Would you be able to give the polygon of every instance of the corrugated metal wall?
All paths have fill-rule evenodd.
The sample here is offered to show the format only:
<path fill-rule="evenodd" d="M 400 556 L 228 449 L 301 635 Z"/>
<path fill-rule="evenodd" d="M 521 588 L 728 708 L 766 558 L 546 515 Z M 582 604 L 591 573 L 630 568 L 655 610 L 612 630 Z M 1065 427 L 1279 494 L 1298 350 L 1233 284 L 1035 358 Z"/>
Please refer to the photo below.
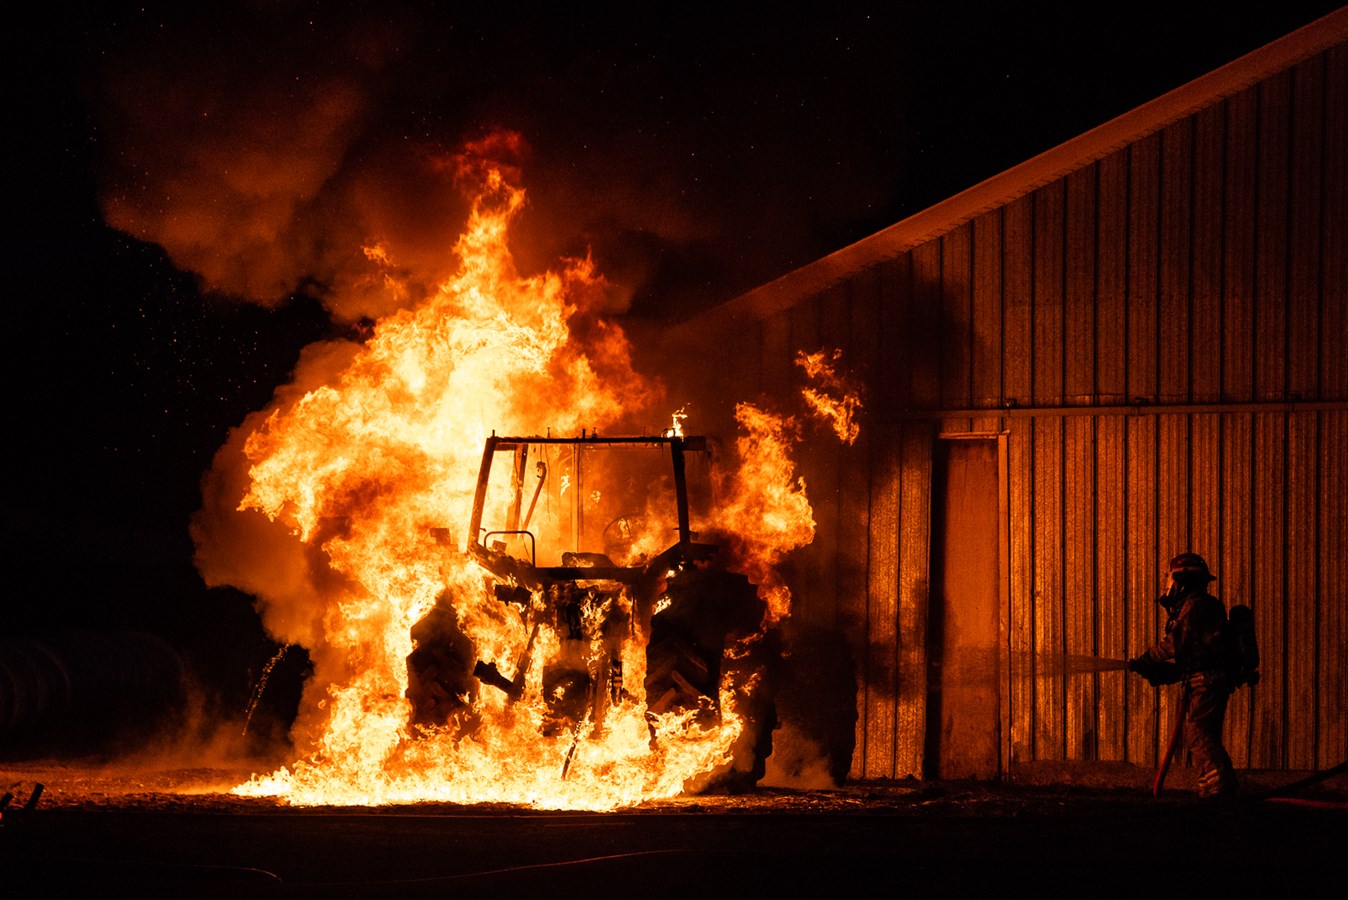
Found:
<path fill-rule="evenodd" d="M 1340 46 L 1212 106 L 759 324 L 756 353 L 744 357 L 746 383 L 778 396 L 794 383 L 796 351 L 838 347 L 869 388 L 863 437 L 850 448 L 812 442 L 803 464 L 820 531 L 793 574 L 800 620 L 844 631 L 854 645 L 859 683 L 854 778 L 920 775 L 925 727 L 927 604 L 933 443 L 943 434 L 1002 435 L 1006 506 L 1002 740 L 1003 766 L 1036 761 L 1125 761 L 1151 767 L 1169 730 L 1175 696 L 1120 672 L 1074 673 L 1060 662 L 1075 655 L 1127 658 L 1158 636 L 1164 558 L 1187 548 L 1204 554 L 1219 577 L 1213 590 L 1228 602 L 1253 606 L 1264 660 L 1263 682 L 1234 696 L 1227 723 L 1227 743 L 1238 767 L 1301 770 L 1333 766 L 1348 757 L 1348 232 L 1348 48 Z"/>

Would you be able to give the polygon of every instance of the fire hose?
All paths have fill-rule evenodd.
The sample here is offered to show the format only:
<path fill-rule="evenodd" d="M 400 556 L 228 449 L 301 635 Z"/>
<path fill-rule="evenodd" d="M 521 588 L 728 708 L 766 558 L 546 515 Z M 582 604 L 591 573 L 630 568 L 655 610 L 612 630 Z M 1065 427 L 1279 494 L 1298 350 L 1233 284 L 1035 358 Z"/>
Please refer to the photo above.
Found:
<path fill-rule="evenodd" d="M 1152 792 L 1154 797 L 1159 797 L 1169 768 L 1179 743 L 1190 700 L 1189 682 L 1187 677 L 1183 679 L 1180 700 L 1177 708 L 1174 727 L 1166 749 L 1160 761 L 1153 781 Z"/>
<path fill-rule="evenodd" d="M 1336 765 L 1324 770 L 1315 772 L 1306 777 L 1268 792 L 1262 797 L 1266 801 L 1304 806 L 1314 808 L 1341 810 L 1348 809 L 1348 801 L 1328 799 L 1321 800 L 1303 798 L 1292 796 L 1302 789 L 1343 775 L 1348 774 L 1348 759 Z"/>

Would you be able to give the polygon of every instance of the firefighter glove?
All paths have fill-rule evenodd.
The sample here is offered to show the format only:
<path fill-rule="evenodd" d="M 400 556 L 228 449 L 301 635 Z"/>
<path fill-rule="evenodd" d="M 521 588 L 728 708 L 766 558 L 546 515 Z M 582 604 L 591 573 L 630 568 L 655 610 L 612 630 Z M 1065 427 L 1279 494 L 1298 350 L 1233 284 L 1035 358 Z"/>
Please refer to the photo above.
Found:
<path fill-rule="evenodd" d="M 1177 683 L 1182 677 L 1179 668 L 1172 662 L 1155 660 L 1145 653 L 1128 661 L 1128 669 L 1142 676 L 1153 686 L 1159 686 Z"/>

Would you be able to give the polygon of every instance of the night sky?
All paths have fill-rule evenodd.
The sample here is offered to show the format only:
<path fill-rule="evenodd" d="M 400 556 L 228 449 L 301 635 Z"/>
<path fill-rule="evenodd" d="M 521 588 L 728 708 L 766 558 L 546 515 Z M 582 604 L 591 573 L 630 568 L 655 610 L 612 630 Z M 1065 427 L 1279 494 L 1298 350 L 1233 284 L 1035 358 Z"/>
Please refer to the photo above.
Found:
<path fill-rule="evenodd" d="M 205 589 L 192 566 L 188 520 L 199 504 L 199 481 L 230 429 L 267 404 L 307 343 L 345 332 L 371 309 L 333 306 L 334 287 L 349 276 L 351 237 L 377 225 L 392 229 L 409 257 L 449 247 L 464 211 L 428 188 L 426 160 L 498 126 L 518 131 L 529 146 L 521 167 L 530 199 L 515 252 L 526 269 L 590 248 L 600 269 L 622 286 L 628 315 L 648 320 L 686 316 L 847 245 L 1240 56 L 1338 7 L 1337 3 L 1283 2 L 1235 12 L 1228 2 L 1179 5 L 931 2 L 827 5 L 827 12 L 784 12 L 777 4 L 710 14 L 671 4 L 630 4 L 600 13 L 496 3 L 467 14 L 451 3 L 75 3 L 58 0 L 29 9 L 37 24 L 11 30 L 9 159 L 9 479 L 2 515 L 11 575 L 0 637 L 68 628 L 148 630 L 165 636 L 238 692 L 272 651 L 244 595 Z M 193 209 L 212 223 L 203 233 L 183 227 Z"/>

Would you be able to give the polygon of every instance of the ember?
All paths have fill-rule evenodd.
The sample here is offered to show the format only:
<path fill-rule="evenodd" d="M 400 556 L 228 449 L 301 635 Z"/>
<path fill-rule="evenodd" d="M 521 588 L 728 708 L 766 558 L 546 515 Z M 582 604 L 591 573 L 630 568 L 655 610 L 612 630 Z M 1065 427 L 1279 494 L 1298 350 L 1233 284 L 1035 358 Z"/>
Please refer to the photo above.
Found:
<path fill-rule="evenodd" d="M 276 795 L 295 805 L 428 801 L 519 803 L 542 808 L 614 808 L 761 775 L 773 723 L 771 696 L 776 624 L 790 613 L 790 595 L 775 569 L 783 554 L 811 541 L 814 525 L 803 481 L 795 478 L 790 452 L 798 425 L 791 419 L 742 403 L 737 466 L 719 476 L 691 458 L 706 455 L 704 440 L 682 436 L 686 411 L 658 414 L 664 389 L 637 373 L 624 331 L 600 314 L 606 282 L 587 259 L 567 260 L 558 272 L 521 276 L 507 247 L 508 226 L 525 202 L 513 173 L 492 156 L 510 141 L 498 138 L 467 149 L 452 168 L 473 203 L 468 225 L 454 249 L 456 268 L 422 302 L 377 321 L 364 345 L 318 347 L 294 386 L 240 431 L 243 465 L 233 518 L 266 516 L 267 551 L 232 549 L 227 528 L 203 518 L 195 531 L 207 579 L 249 589 L 277 640 L 307 647 L 315 665 L 293 734 L 302 758 L 235 788 L 240 795 Z M 409 289 L 386 250 L 373 241 L 367 258 L 387 268 L 386 289 L 399 297 Z M 621 446 L 640 464 L 624 469 L 594 451 Z M 824 394 L 842 384 L 826 364 L 807 373 L 825 376 Z M 596 437 L 621 431 L 651 435 L 627 443 Z M 229 475 L 216 471 L 217 492 L 228 498 Z M 664 431 L 640 427 L 653 419 L 674 423 Z M 507 433 L 576 437 L 495 438 Z"/>

